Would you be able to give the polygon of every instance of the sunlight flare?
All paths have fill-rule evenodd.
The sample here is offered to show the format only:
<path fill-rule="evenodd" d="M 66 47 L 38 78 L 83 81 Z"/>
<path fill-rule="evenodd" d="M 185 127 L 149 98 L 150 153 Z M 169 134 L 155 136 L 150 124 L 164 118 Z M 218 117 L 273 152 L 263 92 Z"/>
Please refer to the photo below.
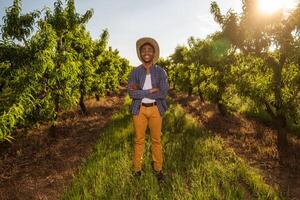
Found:
<path fill-rule="evenodd" d="M 282 12 L 287 12 L 294 8 L 295 8 L 297 2 L 295 1 L 297 0 L 258 0 L 258 7 L 260 11 L 260 12 L 268 14 L 272 14 L 280 10 L 284 11 Z"/>

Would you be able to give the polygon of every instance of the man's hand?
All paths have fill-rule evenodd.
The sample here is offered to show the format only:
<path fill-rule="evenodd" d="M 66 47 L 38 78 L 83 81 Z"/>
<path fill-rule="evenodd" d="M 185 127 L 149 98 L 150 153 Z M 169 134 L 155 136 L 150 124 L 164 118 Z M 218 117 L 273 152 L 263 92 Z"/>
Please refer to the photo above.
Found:
<path fill-rule="evenodd" d="M 158 88 L 152 88 L 151 90 L 150 88 L 150 93 L 160 92 L 159 91 L 161 90 Z"/>
<path fill-rule="evenodd" d="M 132 90 L 136 90 L 140 89 L 139 85 L 134 83 L 130 84 L 129 85 L 129 89 Z"/>

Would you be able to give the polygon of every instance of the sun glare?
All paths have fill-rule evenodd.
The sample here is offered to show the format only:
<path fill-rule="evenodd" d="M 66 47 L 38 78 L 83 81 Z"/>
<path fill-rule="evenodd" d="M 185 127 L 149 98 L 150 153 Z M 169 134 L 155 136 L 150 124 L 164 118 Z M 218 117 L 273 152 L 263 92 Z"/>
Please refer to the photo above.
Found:
<path fill-rule="evenodd" d="M 296 0 L 258 0 L 258 7 L 260 11 L 267 14 L 271 14 L 277 11 L 282 10 L 285 12 L 287 12 L 293 8 L 294 8 L 296 4 Z"/>

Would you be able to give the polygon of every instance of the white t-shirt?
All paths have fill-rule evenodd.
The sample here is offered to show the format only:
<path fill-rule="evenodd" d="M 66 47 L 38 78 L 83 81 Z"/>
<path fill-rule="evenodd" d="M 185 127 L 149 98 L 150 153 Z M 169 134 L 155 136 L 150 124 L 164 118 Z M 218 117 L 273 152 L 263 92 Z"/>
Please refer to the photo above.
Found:
<path fill-rule="evenodd" d="M 143 88 L 143 90 L 152 89 L 151 74 L 147 74 L 146 77 L 145 82 Z M 155 99 L 145 98 L 143 98 L 142 101 L 144 103 L 151 103 L 155 102 Z"/>

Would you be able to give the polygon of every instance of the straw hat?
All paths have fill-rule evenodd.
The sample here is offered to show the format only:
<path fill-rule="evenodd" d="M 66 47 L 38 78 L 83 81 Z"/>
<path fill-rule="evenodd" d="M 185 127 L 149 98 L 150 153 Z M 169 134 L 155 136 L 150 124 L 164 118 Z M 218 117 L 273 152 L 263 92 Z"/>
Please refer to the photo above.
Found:
<path fill-rule="evenodd" d="M 151 44 L 154 48 L 155 52 L 154 54 L 153 63 L 156 63 L 159 58 L 159 53 L 160 53 L 159 49 L 159 45 L 158 45 L 157 41 L 152 38 L 148 37 L 144 37 L 139 39 L 138 39 L 136 43 L 136 49 L 138 57 L 141 62 L 143 62 L 143 60 L 140 54 L 140 50 L 141 46 L 142 46 L 146 43 L 147 43 Z"/>

